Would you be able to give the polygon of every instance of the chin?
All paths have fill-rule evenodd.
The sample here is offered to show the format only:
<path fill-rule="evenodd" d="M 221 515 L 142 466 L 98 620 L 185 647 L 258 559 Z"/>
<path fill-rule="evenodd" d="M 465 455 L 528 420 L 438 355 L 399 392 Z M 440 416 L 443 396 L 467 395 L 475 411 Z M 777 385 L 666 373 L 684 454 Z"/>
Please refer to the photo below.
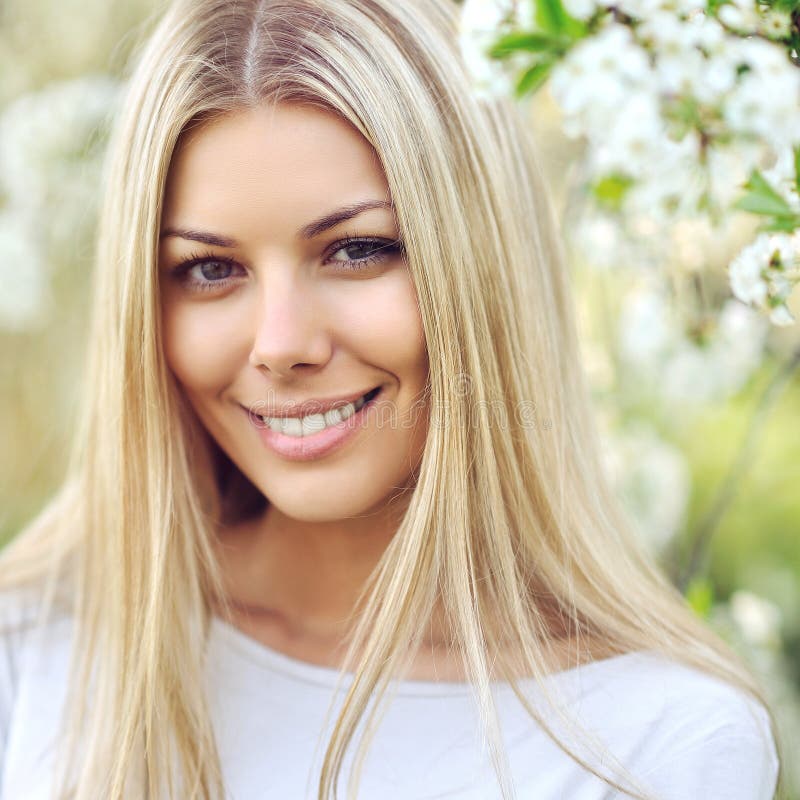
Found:
<path fill-rule="evenodd" d="M 304 489 L 300 481 L 296 481 L 292 487 L 263 487 L 262 491 L 268 499 L 269 504 L 285 516 L 299 522 L 314 523 L 331 523 L 368 514 L 375 511 L 396 494 L 387 486 L 385 492 L 380 491 L 372 493 L 363 490 L 343 491 L 340 486 L 333 486 L 327 491 Z"/>

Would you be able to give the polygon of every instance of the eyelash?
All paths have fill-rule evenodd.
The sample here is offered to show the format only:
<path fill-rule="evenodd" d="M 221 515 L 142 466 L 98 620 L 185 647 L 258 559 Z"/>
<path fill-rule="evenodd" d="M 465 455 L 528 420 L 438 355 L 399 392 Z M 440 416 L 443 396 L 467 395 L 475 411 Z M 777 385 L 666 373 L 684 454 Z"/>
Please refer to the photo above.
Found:
<path fill-rule="evenodd" d="M 404 252 L 404 246 L 400 240 L 389 240 L 368 237 L 347 235 L 332 246 L 328 258 L 341 250 L 354 245 L 373 245 L 373 254 L 359 259 L 349 259 L 335 262 L 347 270 L 357 271 L 365 269 L 375 263 Z M 215 281 L 200 280 L 190 277 L 189 272 L 193 267 L 206 263 L 217 263 L 236 267 L 240 266 L 234 259 L 209 252 L 192 254 L 173 269 L 170 274 L 181 284 L 197 291 L 212 291 L 228 285 L 236 279 L 231 277 Z"/>

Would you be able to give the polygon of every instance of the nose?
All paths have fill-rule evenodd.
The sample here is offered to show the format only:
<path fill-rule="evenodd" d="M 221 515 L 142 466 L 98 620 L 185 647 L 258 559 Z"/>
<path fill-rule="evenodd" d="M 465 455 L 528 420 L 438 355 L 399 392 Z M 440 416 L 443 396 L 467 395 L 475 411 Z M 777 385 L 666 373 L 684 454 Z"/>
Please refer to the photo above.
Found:
<path fill-rule="evenodd" d="M 253 344 L 249 357 L 249 364 L 261 370 L 268 370 L 274 377 L 289 377 L 300 370 L 304 371 L 324 364 L 329 360 L 332 348 L 330 336 L 322 322 L 323 315 L 319 314 L 310 287 L 304 287 L 291 275 L 273 274 L 263 285 L 257 299 Z"/>

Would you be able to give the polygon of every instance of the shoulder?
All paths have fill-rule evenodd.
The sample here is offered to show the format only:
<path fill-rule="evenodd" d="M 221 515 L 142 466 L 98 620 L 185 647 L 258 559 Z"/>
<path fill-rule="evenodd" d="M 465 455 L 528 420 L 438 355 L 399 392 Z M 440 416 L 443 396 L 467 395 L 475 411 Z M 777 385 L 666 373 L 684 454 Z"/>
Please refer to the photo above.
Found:
<path fill-rule="evenodd" d="M 743 690 L 713 675 L 653 653 L 632 653 L 593 665 L 596 671 L 607 673 L 590 687 L 585 702 L 592 704 L 594 714 L 608 722 L 605 732 L 634 769 L 636 775 L 646 780 L 660 799 L 699 797 L 725 797 L 729 800 L 769 800 L 773 796 L 780 766 L 767 708 Z"/>
<path fill-rule="evenodd" d="M 673 728 L 687 734 L 690 728 L 699 736 L 708 733 L 731 735 L 760 735 L 769 729 L 769 716 L 766 709 L 746 691 L 731 683 L 698 668 L 684 664 L 655 653 L 631 653 L 611 661 L 617 661 L 616 674 L 610 684 L 616 695 L 622 692 L 641 709 L 641 722 L 659 723 L 661 730 Z"/>

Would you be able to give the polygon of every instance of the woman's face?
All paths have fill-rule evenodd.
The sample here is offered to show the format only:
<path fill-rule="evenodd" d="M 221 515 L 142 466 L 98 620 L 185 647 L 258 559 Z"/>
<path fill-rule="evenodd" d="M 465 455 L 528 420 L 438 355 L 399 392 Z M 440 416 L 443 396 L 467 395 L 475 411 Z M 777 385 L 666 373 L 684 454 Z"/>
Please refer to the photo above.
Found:
<path fill-rule="evenodd" d="M 297 520 L 330 521 L 377 510 L 405 485 L 421 457 L 428 422 L 424 399 L 428 365 L 420 315 L 390 204 L 389 189 L 374 150 L 358 132 L 336 115 L 308 105 L 282 104 L 234 113 L 206 123 L 183 138 L 170 166 L 161 230 L 160 270 L 165 356 L 201 422 L 229 457 L 278 510 Z"/>

